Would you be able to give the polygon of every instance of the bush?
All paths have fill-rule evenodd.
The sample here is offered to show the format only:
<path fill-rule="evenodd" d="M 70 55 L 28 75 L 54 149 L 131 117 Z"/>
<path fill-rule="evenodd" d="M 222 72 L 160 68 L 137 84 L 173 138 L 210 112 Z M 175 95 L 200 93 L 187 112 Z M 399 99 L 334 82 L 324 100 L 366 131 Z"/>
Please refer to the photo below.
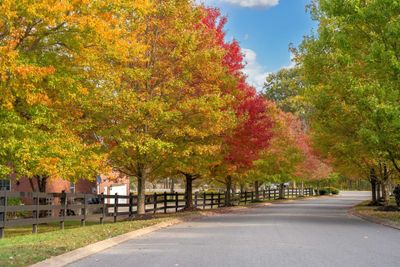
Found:
<path fill-rule="evenodd" d="M 400 206 L 400 185 L 397 185 L 394 190 L 393 193 L 394 194 L 397 206 Z"/>
<path fill-rule="evenodd" d="M 328 195 L 330 192 L 326 189 L 328 188 L 322 188 L 320 189 L 319 190 L 319 195 Z"/>
<path fill-rule="evenodd" d="M 339 190 L 339 189 L 333 187 L 329 187 L 329 190 L 332 195 L 338 195 L 340 191 Z"/>
<path fill-rule="evenodd" d="M 25 217 L 29 215 L 29 213 L 28 211 L 25 211 L 21 212 L 8 212 L 7 217 L 7 219 L 14 219 L 22 217 Z M 22 198 L 15 197 L 17 198 L 8 198 L 7 201 L 7 205 L 10 206 L 15 206 L 24 205 L 21 199 Z"/>
<path fill-rule="evenodd" d="M 336 188 L 332 187 L 327 187 L 319 189 L 319 195 L 328 195 L 330 194 L 335 195 L 339 194 L 340 191 Z"/>

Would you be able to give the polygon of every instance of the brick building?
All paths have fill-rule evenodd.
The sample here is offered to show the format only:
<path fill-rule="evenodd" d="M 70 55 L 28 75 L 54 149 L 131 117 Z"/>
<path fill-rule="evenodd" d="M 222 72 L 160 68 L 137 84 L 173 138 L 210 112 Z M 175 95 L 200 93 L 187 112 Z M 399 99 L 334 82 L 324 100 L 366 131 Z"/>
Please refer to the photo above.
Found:
<path fill-rule="evenodd" d="M 76 183 L 72 183 L 69 181 L 61 179 L 51 179 L 47 182 L 46 187 L 46 192 L 51 193 L 58 193 L 63 191 L 67 192 L 86 193 L 90 193 L 97 194 L 95 193 L 113 194 L 117 193 L 123 195 L 127 195 L 130 191 L 130 187 L 129 178 L 114 172 L 108 175 L 102 175 L 91 181 L 84 179 L 79 179 Z M 32 188 L 28 178 L 23 178 L 18 180 L 13 177 L 7 179 L 0 179 L 0 190 L 5 190 L 15 192 L 32 192 Z"/>

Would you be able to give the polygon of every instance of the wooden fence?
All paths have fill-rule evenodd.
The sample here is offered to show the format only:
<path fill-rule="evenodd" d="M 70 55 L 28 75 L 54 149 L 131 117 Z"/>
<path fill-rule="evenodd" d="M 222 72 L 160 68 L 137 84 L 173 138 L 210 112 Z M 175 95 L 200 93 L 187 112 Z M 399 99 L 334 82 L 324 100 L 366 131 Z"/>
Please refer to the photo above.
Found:
<path fill-rule="evenodd" d="M 0 191 L 0 238 L 4 237 L 4 229 L 10 227 L 32 225 L 32 232 L 37 234 L 38 225 L 45 223 L 60 222 L 60 229 L 64 229 L 64 225 L 66 221 L 80 221 L 83 227 L 87 220 L 97 220 L 102 224 L 106 218 L 110 218 L 114 223 L 119 219 L 135 216 L 137 209 L 137 196 L 133 194 L 125 195 L 117 195 L 65 193 L 17 192 Z M 145 204 L 146 213 L 162 213 L 177 212 L 185 207 L 185 195 L 182 193 L 169 193 L 165 192 L 160 194 L 155 193 L 150 195 L 146 195 Z M 259 190 L 257 199 L 256 192 L 244 192 L 232 194 L 231 198 L 233 203 L 237 205 L 242 203 L 246 204 L 257 200 L 270 200 L 279 198 L 279 189 L 268 189 L 266 190 Z M 224 206 L 225 200 L 225 193 L 207 193 L 195 193 L 193 196 L 193 204 L 195 208 L 204 209 L 211 209 Z M 301 189 L 295 188 L 285 188 L 284 192 L 285 198 L 293 198 L 301 195 Z M 309 196 L 313 195 L 313 189 L 309 188 L 304 188 L 302 196 Z M 12 202 L 16 199 L 20 199 L 24 204 L 16 204 Z"/>

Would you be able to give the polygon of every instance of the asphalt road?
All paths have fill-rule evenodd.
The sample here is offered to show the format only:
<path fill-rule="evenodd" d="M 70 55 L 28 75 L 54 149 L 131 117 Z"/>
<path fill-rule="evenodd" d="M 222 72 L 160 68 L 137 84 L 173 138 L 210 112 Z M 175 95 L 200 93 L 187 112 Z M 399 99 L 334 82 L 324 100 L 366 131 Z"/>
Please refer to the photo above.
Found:
<path fill-rule="evenodd" d="M 367 193 L 348 192 L 336 198 L 324 198 L 296 201 L 262 208 L 250 209 L 243 213 L 219 215 L 181 224 L 155 232 L 121 244 L 76 262 L 69 266 L 133 266 L 148 267 L 161 266 L 165 267 L 188 266 L 304 266 L 349 266 L 353 267 L 380 266 L 384 267 L 395 266 L 400 266 L 400 231 L 395 229 L 371 223 L 347 214 L 347 209 L 368 197 Z"/>

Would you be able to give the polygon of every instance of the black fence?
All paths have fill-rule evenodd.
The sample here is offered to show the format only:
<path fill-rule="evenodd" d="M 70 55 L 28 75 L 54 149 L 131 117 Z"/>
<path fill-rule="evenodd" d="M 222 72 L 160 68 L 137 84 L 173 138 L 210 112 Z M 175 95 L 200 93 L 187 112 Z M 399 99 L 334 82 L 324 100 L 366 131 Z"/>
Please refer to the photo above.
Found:
<path fill-rule="evenodd" d="M 0 191 L 0 238 L 4 237 L 4 229 L 10 227 L 32 225 L 32 232 L 37 233 L 38 225 L 46 223 L 59 222 L 61 229 L 64 229 L 64 225 L 66 221 L 80 221 L 83 227 L 87 220 L 93 221 L 98 220 L 101 224 L 107 218 L 115 222 L 120 219 L 134 216 L 137 212 L 137 196 L 133 194 L 125 195 L 116 195 L 69 193 L 12 192 L 6 191 Z M 165 193 L 154 193 L 145 197 L 145 209 L 146 213 L 164 213 L 177 212 L 185 207 L 185 195 L 182 193 Z M 235 193 L 231 194 L 231 202 L 236 205 L 245 204 L 259 200 L 271 200 L 279 198 L 279 189 L 258 190 L 258 196 L 255 191 Z M 211 209 L 224 206 L 225 202 L 225 193 L 200 193 L 196 192 L 193 196 L 193 207 L 201 209 Z M 313 195 L 313 189 L 309 188 L 305 188 L 302 190 L 298 188 L 284 188 L 284 198 L 293 198 L 301 196 L 309 196 Z"/>

